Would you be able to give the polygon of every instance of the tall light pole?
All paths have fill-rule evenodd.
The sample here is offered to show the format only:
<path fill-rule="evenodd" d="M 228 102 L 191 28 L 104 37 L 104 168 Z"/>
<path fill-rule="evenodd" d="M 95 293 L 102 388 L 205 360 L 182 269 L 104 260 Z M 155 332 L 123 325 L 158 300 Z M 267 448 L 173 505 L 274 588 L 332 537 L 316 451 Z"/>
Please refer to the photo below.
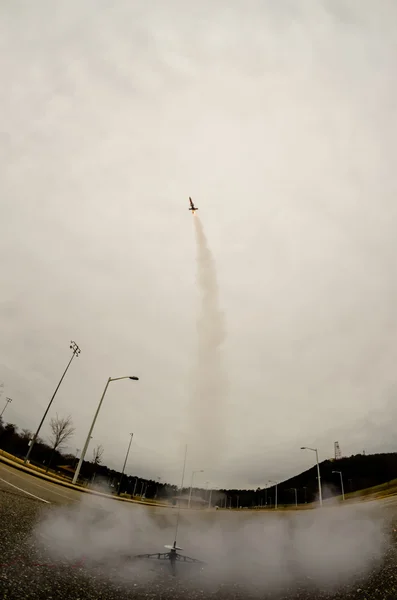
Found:
<path fill-rule="evenodd" d="M 275 510 L 277 510 L 278 504 L 277 487 L 278 486 L 277 482 L 275 482 L 271 480 L 269 480 L 269 483 L 271 483 L 275 484 Z"/>
<path fill-rule="evenodd" d="M 217 490 L 218 488 L 219 487 L 212 488 L 214 487 L 211 487 L 209 497 L 208 508 L 211 508 L 212 496 L 212 494 L 213 490 Z"/>
<path fill-rule="evenodd" d="M 121 487 L 121 485 L 128 457 L 130 449 L 133 436 L 133 433 L 130 433 L 130 439 L 126 455 L 122 471 L 119 483 L 117 495 L 120 495 Z"/>
<path fill-rule="evenodd" d="M 344 489 L 343 479 L 342 472 L 340 471 L 332 471 L 332 473 L 341 475 L 340 476 L 341 488 L 342 493 L 342 497 L 343 501 L 345 500 Z"/>
<path fill-rule="evenodd" d="M 313 451 L 316 453 L 317 471 L 318 475 L 317 479 L 318 479 L 319 498 L 320 506 L 324 505 L 323 504 L 322 497 L 321 480 L 319 463 L 318 456 L 318 451 L 316 448 L 302 447 L 301 446 L 301 450 L 305 450 L 305 449 Z"/>
<path fill-rule="evenodd" d="M 2 416 L 8 405 L 8 404 L 12 402 L 12 399 L 7 397 L 6 398 L 6 403 L 0 415 L 0 420 L 2 417 Z"/>
<path fill-rule="evenodd" d="M 95 414 L 89 431 L 87 437 L 83 450 L 81 454 L 79 462 L 72 481 L 74 485 L 77 481 L 83 461 L 84 461 L 85 456 L 89 443 L 94 426 L 100 409 L 107 390 L 108 386 L 110 382 L 119 380 L 124 379 L 139 380 L 139 378 L 134 376 L 122 376 L 124 377 L 113 378 L 109 377 Z"/>
<path fill-rule="evenodd" d="M 24 461 L 25 465 L 29 459 L 31 453 L 34 445 L 36 443 L 38 435 L 45 419 L 53 401 L 62 382 L 75 356 L 78 357 L 81 351 L 77 344 L 73 340 L 70 343 L 70 348 L 72 351 L 72 355 L 60 380 L 57 386 L 49 403 L 40 423 L 36 432 L 33 437 Z"/>
<path fill-rule="evenodd" d="M 189 496 L 188 505 L 188 509 L 189 507 L 190 509 L 193 484 L 194 475 L 197 473 L 202 473 L 205 471 L 201 469 L 202 470 L 195 470 L 192 472 L 190 489 Z"/>

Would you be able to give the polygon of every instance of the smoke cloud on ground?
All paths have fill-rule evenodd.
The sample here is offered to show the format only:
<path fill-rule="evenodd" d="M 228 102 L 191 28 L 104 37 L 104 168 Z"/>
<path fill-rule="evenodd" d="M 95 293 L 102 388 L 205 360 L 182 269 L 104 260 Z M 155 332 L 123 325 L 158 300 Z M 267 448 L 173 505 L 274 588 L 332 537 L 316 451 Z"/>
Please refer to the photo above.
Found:
<path fill-rule="evenodd" d="M 197 248 L 197 281 L 201 299 L 201 305 L 197 325 L 198 342 L 197 355 L 193 376 L 193 390 L 191 406 L 189 441 L 189 459 L 204 467 L 213 466 L 220 459 L 225 447 L 225 416 L 225 403 L 227 392 L 227 384 L 222 365 L 221 347 L 226 338 L 226 328 L 224 315 L 220 308 L 218 284 L 215 260 L 209 247 L 200 218 L 195 215 L 193 219 L 194 223 Z"/>
<path fill-rule="evenodd" d="M 389 539 L 385 532 L 386 518 L 377 505 L 356 505 L 348 507 L 329 507 L 317 510 L 262 513 L 218 511 L 181 511 L 177 544 L 185 549 L 180 553 L 205 561 L 205 567 L 177 563 L 178 577 L 187 576 L 192 583 L 214 590 L 222 585 L 235 584 L 254 586 L 259 593 L 272 592 L 283 587 L 305 586 L 319 588 L 334 588 L 348 583 L 368 572 L 379 564 L 388 547 Z M 97 568 L 104 577 L 111 576 L 127 584 L 140 583 L 156 578 L 162 568 L 168 574 L 168 564 L 157 560 L 133 560 L 135 554 L 165 552 L 164 544 L 173 544 L 177 510 L 131 506 L 98 497 L 86 496 L 79 504 L 50 510 L 37 526 L 34 535 L 51 559 L 76 561 L 84 557 L 85 568 Z"/>

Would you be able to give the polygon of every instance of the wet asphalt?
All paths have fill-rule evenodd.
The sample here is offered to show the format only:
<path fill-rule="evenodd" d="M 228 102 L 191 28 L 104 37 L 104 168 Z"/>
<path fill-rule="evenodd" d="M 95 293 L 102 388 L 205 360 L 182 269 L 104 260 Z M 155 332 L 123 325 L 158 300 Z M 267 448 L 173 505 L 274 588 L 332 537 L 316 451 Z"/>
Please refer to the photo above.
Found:
<path fill-rule="evenodd" d="M 220 599 L 241 600 L 260 597 L 267 600 L 343 600 L 347 599 L 368 600 L 386 600 L 397 598 L 397 536 L 392 523 L 392 538 L 382 561 L 369 575 L 359 576 L 347 586 L 333 591 L 315 588 L 305 579 L 294 583 L 293 587 L 269 591 L 256 589 L 252 586 L 239 584 L 217 585 L 216 589 L 207 585 L 204 575 L 190 578 L 188 565 L 178 565 L 179 569 L 176 578 L 170 574 L 168 564 L 154 563 L 146 577 L 139 576 L 135 578 L 127 555 L 123 564 L 106 565 L 106 569 L 99 563 L 91 563 L 82 556 L 72 560 L 60 557 L 55 560 L 50 558 L 50 554 L 44 543 L 39 543 L 32 533 L 36 524 L 45 517 L 60 504 L 78 501 L 78 494 L 65 492 L 65 498 L 56 495 L 57 486 L 53 487 L 51 503 L 47 503 L 37 499 L 10 485 L 0 481 L 0 598 L 10 600 L 46 599 L 69 600 L 157 599 L 166 600 Z M 58 493 L 63 494 L 63 488 L 58 488 Z"/>

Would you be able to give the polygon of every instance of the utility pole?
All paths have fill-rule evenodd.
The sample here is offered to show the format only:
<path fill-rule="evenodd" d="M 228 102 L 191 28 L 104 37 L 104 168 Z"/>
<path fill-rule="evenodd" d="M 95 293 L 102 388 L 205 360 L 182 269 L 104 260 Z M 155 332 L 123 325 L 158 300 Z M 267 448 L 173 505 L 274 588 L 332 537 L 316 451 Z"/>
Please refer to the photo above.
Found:
<path fill-rule="evenodd" d="M 75 356 L 78 357 L 81 351 L 77 344 L 73 340 L 70 343 L 70 348 L 72 351 L 72 355 L 60 380 L 57 386 L 49 403 L 40 423 L 36 432 L 34 435 L 25 458 L 24 463 L 25 465 L 28 461 L 33 448 L 37 440 L 38 435 L 45 419 L 53 401 L 62 382 Z"/>

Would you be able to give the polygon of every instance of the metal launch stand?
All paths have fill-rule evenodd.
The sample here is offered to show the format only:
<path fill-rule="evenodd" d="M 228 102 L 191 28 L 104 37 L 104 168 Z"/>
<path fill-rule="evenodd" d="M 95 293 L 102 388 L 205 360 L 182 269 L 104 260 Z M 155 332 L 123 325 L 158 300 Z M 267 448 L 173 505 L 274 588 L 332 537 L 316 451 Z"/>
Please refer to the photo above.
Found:
<path fill-rule="evenodd" d="M 176 576 L 176 562 L 192 563 L 204 565 L 203 561 L 180 554 L 176 551 L 183 549 L 177 545 L 177 536 L 179 523 L 180 509 L 180 505 L 179 503 L 175 534 L 175 540 L 173 545 L 164 545 L 170 551 L 162 553 L 151 553 L 136 555 L 134 559 L 154 559 L 166 561 L 169 560 L 172 575 Z M 182 478 L 181 490 L 183 489 L 183 485 L 186 462 L 187 449 L 186 445 L 185 455 Z"/>
<path fill-rule="evenodd" d="M 135 558 L 138 559 L 145 559 L 170 560 L 170 566 L 172 575 L 175 576 L 176 574 L 176 562 L 193 563 L 204 565 L 205 564 L 203 561 L 180 554 L 176 551 L 183 549 L 177 545 L 175 540 L 173 545 L 164 545 L 170 551 L 162 553 L 154 553 L 137 555 Z"/>

